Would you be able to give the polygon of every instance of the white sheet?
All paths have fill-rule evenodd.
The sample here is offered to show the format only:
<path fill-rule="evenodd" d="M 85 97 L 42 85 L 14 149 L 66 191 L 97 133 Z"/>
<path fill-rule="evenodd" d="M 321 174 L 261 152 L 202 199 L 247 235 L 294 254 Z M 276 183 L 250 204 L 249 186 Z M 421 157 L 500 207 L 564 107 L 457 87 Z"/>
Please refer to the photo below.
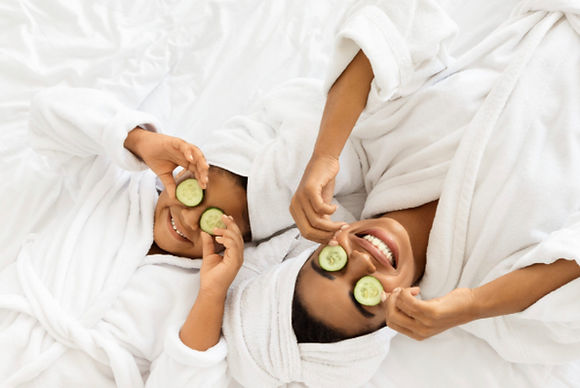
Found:
<path fill-rule="evenodd" d="M 23 162 L 31 157 L 24 140 L 30 98 L 39 89 L 57 84 L 100 88 L 113 92 L 129 106 L 139 106 L 161 118 L 166 131 L 181 135 L 195 142 L 203 143 L 209 133 L 233 115 L 244 112 L 251 100 L 281 81 L 297 76 L 324 77 L 334 25 L 350 1 L 329 0 L 322 2 L 303 0 L 267 2 L 256 0 L 229 1 L 209 0 L 181 0 L 120 2 L 111 0 L 102 2 L 23 1 L 0 4 L 0 171 L 2 192 L 18 189 L 10 186 L 14 177 L 24 171 Z M 396 337 L 384 371 L 374 379 L 374 386 L 500 386 L 510 382 L 512 386 L 533 386 L 550 372 L 555 386 L 580 385 L 580 371 L 558 370 L 536 372 L 533 366 L 525 367 L 505 362 L 482 341 L 461 331 L 452 330 L 444 335 L 419 343 L 401 336 Z M 446 0 L 445 5 L 460 27 L 454 52 L 460 53 L 478 41 L 505 18 L 514 1 Z M 23 238 L 32 225 L 28 224 L 21 230 L 9 231 L 5 222 L 0 237 L 1 254 Z M 0 217 L 3 209 L 10 204 L 0 201 Z M 35 196 L 37 201 L 44 200 L 41 192 Z"/>

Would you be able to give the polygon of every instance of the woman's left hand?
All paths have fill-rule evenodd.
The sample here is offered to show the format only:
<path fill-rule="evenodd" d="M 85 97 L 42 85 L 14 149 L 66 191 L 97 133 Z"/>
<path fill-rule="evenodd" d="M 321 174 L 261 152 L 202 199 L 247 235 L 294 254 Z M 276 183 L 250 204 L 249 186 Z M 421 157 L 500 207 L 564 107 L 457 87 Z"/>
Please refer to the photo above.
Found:
<path fill-rule="evenodd" d="M 387 294 L 387 298 L 383 304 L 384 308 L 387 326 L 416 340 L 423 340 L 455 326 L 463 324 L 476 319 L 474 304 L 474 296 L 471 289 L 465 288 L 459 288 L 452 291 L 445 296 L 428 300 L 420 300 L 415 297 L 420 292 L 418 287 L 402 289 L 395 289 L 391 294 Z"/>
<path fill-rule="evenodd" d="M 179 138 L 149 131 L 140 128 L 136 128 L 129 132 L 125 141 L 124 146 L 134 154 L 143 160 L 149 167 L 160 179 L 171 198 L 175 198 L 176 183 L 172 172 L 179 166 L 183 167 L 186 171 L 192 172 L 198 181 L 202 189 L 206 188 L 208 180 L 208 174 L 209 166 L 203 154 L 199 148 Z"/>

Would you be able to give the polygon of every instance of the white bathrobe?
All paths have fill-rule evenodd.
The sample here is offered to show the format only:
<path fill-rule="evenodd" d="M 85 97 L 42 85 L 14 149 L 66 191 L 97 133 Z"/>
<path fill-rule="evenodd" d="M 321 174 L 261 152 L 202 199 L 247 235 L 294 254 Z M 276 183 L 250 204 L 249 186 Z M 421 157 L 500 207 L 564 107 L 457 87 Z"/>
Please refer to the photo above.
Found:
<path fill-rule="evenodd" d="M 155 176 L 144 164 L 122 146 L 128 131 L 141 123 L 154 130 L 157 121 L 148 114 L 127 109 L 108 94 L 93 90 L 55 89 L 40 93 L 31 104 L 30 138 L 33 148 L 45 157 L 41 161 L 33 153 L 25 163 L 2 164 L 3 188 L 2 215 L 14 232 L 4 229 L 14 240 L 2 245 L 0 283 L 0 386 L 46 386 L 143 387 L 151 362 L 167 348 L 172 350 L 172 343 L 164 344 L 164 338 L 169 326 L 182 323 L 197 293 L 199 261 L 161 255 L 145 256 L 153 241 L 153 213 L 157 197 Z M 225 345 L 222 340 L 213 350 L 204 353 L 199 366 L 205 370 L 204 381 L 212 376 L 208 370 L 215 353 L 225 358 Z"/>
<path fill-rule="evenodd" d="M 515 11 L 510 22 L 502 27 L 477 49 L 470 56 L 484 55 L 490 47 L 496 47 L 492 55 L 482 58 L 481 62 L 506 63 L 505 69 L 474 119 L 467 127 L 447 177 L 430 238 L 425 278 L 421 284 L 423 297 L 430 298 L 443 295 L 457 287 L 476 287 L 514 270 L 537 263 L 551 263 L 562 257 L 580 263 L 579 215 L 580 207 L 580 71 L 580 1 L 523 1 Z M 580 359 L 580 310 L 576 300 L 580 290 L 580 280 L 576 279 L 542 298 L 523 312 L 474 322 L 464 326 L 465 330 L 487 341 L 505 360 L 522 363 L 556 364 Z"/>

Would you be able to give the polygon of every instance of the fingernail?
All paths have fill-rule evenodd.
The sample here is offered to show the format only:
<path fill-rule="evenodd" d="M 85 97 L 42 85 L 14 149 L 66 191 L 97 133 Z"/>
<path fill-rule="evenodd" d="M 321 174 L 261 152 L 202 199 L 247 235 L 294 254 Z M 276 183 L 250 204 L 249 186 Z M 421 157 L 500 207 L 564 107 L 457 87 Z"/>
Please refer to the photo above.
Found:
<path fill-rule="evenodd" d="M 338 243 L 335 239 L 331 239 L 328 243 L 329 246 L 337 246 L 338 244 Z"/>
<path fill-rule="evenodd" d="M 402 288 L 398 287 L 394 289 L 393 292 L 396 293 L 400 292 L 402 290 L 400 289 Z"/>
<path fill-rule="evenodd" d="M 340 229 L 343 230 L 347 229 L 349 226 L 348 224 L 345 224 L 341 226 Z"/>
<path fill-rule="evenodd" d="M 385 302 L 388 297 L 388 295 L 384 290 L 381 295 L 381 301 L 384 302 Z"/>

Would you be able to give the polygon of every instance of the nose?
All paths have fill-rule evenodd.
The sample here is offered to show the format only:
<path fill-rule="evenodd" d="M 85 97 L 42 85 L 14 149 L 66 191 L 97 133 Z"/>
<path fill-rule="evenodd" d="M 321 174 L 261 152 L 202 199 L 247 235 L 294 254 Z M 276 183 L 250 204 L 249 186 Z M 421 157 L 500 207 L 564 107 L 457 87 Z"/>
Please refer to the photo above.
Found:
<path fill-rule="evenodd" d="M 360 277 L 371 274 L 376 272 L 376 268 L 371 259 L 369 254 L 356 250 L 349 252 L 348 268 L 348 272 L 354 277 L 360 278 Z"/>
<path fill-rule="evenodd" d="M 199 221 L 204 209 L 198 206 L 190 208 L 182 207 L 181 212 L 183 219 L 184 226 L 195 232 L 199 230 Z"/>

